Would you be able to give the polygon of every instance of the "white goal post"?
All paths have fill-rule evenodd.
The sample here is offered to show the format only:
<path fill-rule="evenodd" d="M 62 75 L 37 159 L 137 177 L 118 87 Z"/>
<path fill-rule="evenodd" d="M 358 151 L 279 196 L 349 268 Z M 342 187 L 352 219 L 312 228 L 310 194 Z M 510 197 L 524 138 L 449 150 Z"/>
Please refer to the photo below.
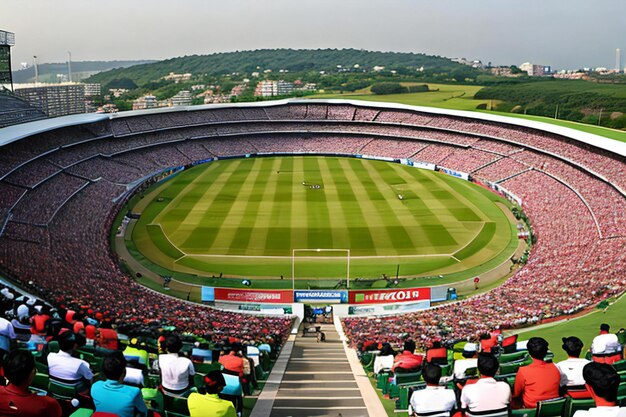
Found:
<path fill-rule="evenodd" d="M 313 252 L 317 253 L 326 252 L 345 252 L 347 255 L 346 285 L 347 289 L 349 286 L 350 262 L 350 249 L 337 249 L 317 248 L 311 249 L 301 248 L 296 249 L 292 249 L 292 287 L 295 292 L 295 260 L 297 252 Z"/>

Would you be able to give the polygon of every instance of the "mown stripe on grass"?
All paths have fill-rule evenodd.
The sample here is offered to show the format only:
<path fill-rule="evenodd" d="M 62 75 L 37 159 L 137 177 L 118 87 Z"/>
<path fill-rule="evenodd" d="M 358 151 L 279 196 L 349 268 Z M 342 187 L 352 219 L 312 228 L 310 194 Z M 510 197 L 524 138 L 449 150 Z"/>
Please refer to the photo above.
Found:
<path fill-rule="evenodd" d="M 224 216 L 218 234 L 218 238 L 209 251 L 213 253 L 250 254 L 263 255 L 263 252 L 257 252 L 259 247 L 264 245 L 264 240 L 256 240 L 253 236 L 249 242 L 248 247 L 240 247 L 239 250 L 232 251 L 233 245 L 233 241 L 243 221 L 247 222 L 246 226 L 254 229 L 258 218 L 258 213 L 249 214 L 246 210 L 250 200 L 259 201 L 259 207 L 264 203 L 266 187 L 271 187 L 268 177 L 265 173 L 270 172 L 273 166 L 273 161 L 266 159 L 255 159 L 246 163 L 240 167 L 240 176 L 235 178 L 235 182 L 229 183 L 229 187 L 233 187 L 240 190 Z M 259 175 L 262 171 L 264 175 Z"/>
<path fill-rule="evenodd" d="M 293 157 L 293 181 L 291 191 L 293 197 L 291 207 L 290 221 L 291 233 L 291 243 L 292 249 L 306 249 L 308 246 L 307 229 L 307 212 L 308 210 L 306 202 L 305 189 L 301 182 L 306 181 L 304 167 L 303 157 Z"/>
<path fill-rule="evenodd" d="M 339 195 L 337 185 L 334 180 L 335 175 L 331 167 L 328 162 L 330 158 L 319 158 L 319 165 L 327 201 L 327 205 L 329 214 L 329 227 L 332 232 L 334 248 L 350 248 L 350 237 L 343 205 Z"/>
<path fill-rule="evenodd" d="M 206 184 L 202 184 L 199 190 L 202 194 L 187 217 L 185 224 L 181 229 L 188 234 L 183 243 L 178 246 L 189 253 L 209 253 L 212 247 L 219 243 L 218 238 L 223 219 L 234 203 L 241 188 L 230 187 L 232 181 L 242 183 L 247 176 L 247 172 L 238 169 L 244 160 L 237 160 L 227 164 L 228 168 L 212 182 Z"/>
<path fill-rule="evenodd" d="M 277 171 L 276 178 L 276 185 L 273 196 L 273 208 L 270 215 L 269 227 L 267 234 L 265 245 L 268 250 L 268 254 L 285 255 L 289 255 L 291 251 L 291 237 L 290 222 L 292 198 L 292 190 L 291 186 L 294 181 L 293 174 L 293 159 L 289 158 L 279 158 L 280 164 Z"/>
<path fill-rule="evenodd" d="M 179 241 L 176 232 L 180 230 L 180 226 L 185 225 L 188 215 L 204 194 L 200 191 L 204 189 L 203 185 L 211 182 L 213 178 L 222 174 L 228 169 L 228 164 L 222 164 L 215 162 L 205 166 L 195 168 L 182 173 L 173 180 L 167 182 L 174 184 L 169 186 L 158 196 L 167 199 L 171 199 L 169 203 L 157 217 L 152 221 L 162 225 L 170 237 L 177 242 Z"/>
<path fill-rule="evenodd" d="M 240 195 L 236 203 L 231 208 L 228 219 L 228 224 L 222 225 L 232 227 L 230 240 L 222 242 L 227 254 L 233 255 L 240 254 L 248 254 L 248 249 L 254 246 L 251 242 L 251 238 L 254 232 L 254 228 L 260 205 L 264 198 L 265 189 L 268 183 L 269 174 L 263 169 L 269 169 L 266 160 L 253 164 L 245 183 L 240 185 L 246 188 L 246 193 Z M 265 254 L 262 252 L 256 254 Z"/>
<path fill-rule="evenodd" d="M 379 215 L 386 220 L 386 225 L 388 232 L 393 238 L 393 246 L 397 254 L 407 254 L 414 253 L 416 247 L 432 247 L 437 246 L 437 239 L 431 233 L 429 228 L 420 225 L 412 214 L 398 197 L 396 192 L 386 183 L 380 174 L 379 170 L 388 170 L 389 164 L 377 162 L 371 163 L 365 163 L 361 160 L 361 165 L 364 169 L 363 174 L 364 180 L 373 184 L 372 188 L 367 192 L 374 201 Z M 439 237 L 443 239 L 450 235 L 444 229 Z M 387 174 L 387 178 L 392 178 L 392 174 Z M 399 183 L 399 179 L 395 179 L 395 183 Z M 423 242 L 425 237 L 428 242 Z"/>
<path fill-rule="evenodd" d="M 326 195 L 317 157 L 305 157 L 303 163 L 306 175 L 306 182 L 311 185 L 304 186 L 305 190 L 305 196 L 308 207 L 313 209 L 307 211 L 308 233 L 307 240 L 309 248 L 333 248 L 333 238 L 330 226 L 330 218 Z"/>
<path fill-rule="evenodd" d="M 177 259 L 185 255 L 180 250 L 173 245 L 165 235 L 161 225 L 157 224 L 147 224 L 146 227 L 146 231 L 149 236 L 151 240 L 160 251 L 164 254 L 170 258 Z"/>
<path fill-rule="evenodd" d="M 457 259 L 462 260 L 466 259 L 475 254 L 487 246 L 494 236 L 496 229 L 496 222 L 486 222 L 477 236 L 466 246 L 455 253 L 454 255 Z"/>

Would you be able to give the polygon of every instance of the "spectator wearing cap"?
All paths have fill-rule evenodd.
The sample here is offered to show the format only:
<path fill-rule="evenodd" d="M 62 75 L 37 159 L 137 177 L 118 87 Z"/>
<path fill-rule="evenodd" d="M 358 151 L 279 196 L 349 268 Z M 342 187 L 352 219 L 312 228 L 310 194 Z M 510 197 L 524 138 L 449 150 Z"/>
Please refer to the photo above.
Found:
<path fill-rule="evenodd" d="M 423 378 L 427 385 L 425 389 L 414 391 L 409 402 L 414 415 L 418 416 L 422 415 L 432 417 L 448 417 L 452 414 L 450 412 L 456 405 L 456 396 L 454 390 L 439 385 L 442 372 L 440 366 L 428 363 L 423 367 Z"/>
<path fill-rule="evenodd" d="M 480 374 L 480 377 L 476 383 L 464 386 L 461 392 L 461 408 L 474 413 L 481 413 L 489 411 L 494 413 L 503 412 L 507 410 L 511 400 L 511 390 L 509 384 L 503 381 L 497 381 L 494 379 L 499 367 L 498 359 L 493 354 L 487 353 L 481 353 L 477 359 L 477 367 Z"/>
<path fill-rule="evenodd" d="M 565 388 L 571 397 L 578 398 L 589 398 L 589 393 L 586 389 L 584 384 L 583 371 L 584 366 L 591 361 L 580 357 L 583 346 L 583 342 L 578 338 L 574 336 L 562 338 L 562 348 L 569 355 L 567 359 L 556 364 L 561 376 L 560 386 Z"/>
<path fill-rule="evenodd" d="M 34 379 L 36 372 L 34 357 L 30 352 L 18 350 L 10 353 L 7 357 L 4 366 L 4 373 L 9 382 L 8 387 L 0 386 L 0 416 L 38 417 L 44 416 L 48 417 L 61 417 L 62 410 L 58 402 L 51 397 L 38 395 L 32 392 L 28 388 Z"/>
<path fill-rule="evenodd" d="M 204 382 L 206 394 L 196 393 L 191 393 L 188 399 L 188 406 L 191 417 L 236 417 L 237 415 L 232 402 L 220 399 L 218 395 L 226 385 L 225 379 L 221 372 L 217 370 L 212 370 L 204 378 Z"/>
<path fill-rule="evenodd" d="M 465 359 L 459 359 L 454 362 L 453 374 L 456 379 L 462 379 L 466 378 L 465 370 L 472 368 L 476 368 L 478 362 L 477 353 L 478 347 L 476 343 L 469 342 L 464 345 L 462 354 Z"/>
<path fill-rule="evenodd" d="M 528 340 L 527 346 L 528 352 L 532 359 L 532 363 L 526 366 L 520 367 L 515 378 L 513 397 L 517 401 L 516 406 L 523 405 L 519 408 L 535 408 L 538 401 L 551 399 L 559 397 L 559 389 L 561 378 L 559 370 L 554 363 L 544 361 L 548 351 L 548 343 L 545 339 L 538 337 L 533 337 Z"/>
<path fill-rule="evenodd" d="M 392 371 L 397 372 L 409 372 L 418 370 L 422 364 L 423 360 L 423 356 L 414 354 L 416 347 L 416 343 L 412 340 L 406 340 L 404 343 L 403 350 L 401 353 L 395 356 Z"/>
<path fill-rule="evenodd" d="M 71 330 L 62 330 L 57 338 L 60 350 L 56 353 L 50 353 L 48 356 L 48 365 L 50 378 L 66 384 L 77 385 L 79 390 L 86 389 L 89 385 L 93 377 L 93 374 L 87 362 L 78 358 L 72 356 L 75 350 L 78 345 L 76 336 Z"/>
<path fill-rule="evenodd" d="M 193 384 L 193 378 L 195 371 L 191 360 L 179 354 L 183 346 L 182 341 L 178 335 L 172 334 L 165 339 L 165 348 L 167 353 L 159 355 L 158 361 L 161 373 L 161 380 L 162 386 L 166 393 L 177 395 L 186 394 L 189 389 Z"/>
<path fill-rule="evenodd" d="M 587 388 L 595 402 L 596 407 L 585 410 L 580 410 L 575 413 L 573 417 L 621 417 L 626 416 L 626 408 L 621 408 L 617 406 L 617 394 L 620 382 L 620 378 L 617 372 L 611 365 L 593 362 L 586 364 L 583 370 L 583 375 Z"/>
<path fill-rule="evenodd" d="M 103 362 L 102 369 L 107 381 L 99 381 L 94 384 L 91 389 L 91 395 L 93 399 L 96 411 L 116 414 L 120 417 L 126 417 L 147 416 L 147 408 L 144 402 L 140 388 L 122 384 L 126 375 L 126 360 L 121 352 L 115 352 L 105 357 Z"/>
<path fill-rule="evenodd" d="M 29 307 L 25 304 L 20 304 L 16 310 L 16 317 L 10 322 L 13 326 L 16 336 L 17 340 L 26 342 L 30 340 L 31 335 L 30 312 Z"/>
<path fill-rule="evenodd" d="M 600 327 L 600 333 L 593 340 L 591 347 L 591 352 L 593 356 L 593 361 L 603 363 L 611 364 L 621 359 L 621 354 L 622 348 L 619 342 L 617 335 L 610 333 L 610 326 L 606 323 L 602 323 Z"/>

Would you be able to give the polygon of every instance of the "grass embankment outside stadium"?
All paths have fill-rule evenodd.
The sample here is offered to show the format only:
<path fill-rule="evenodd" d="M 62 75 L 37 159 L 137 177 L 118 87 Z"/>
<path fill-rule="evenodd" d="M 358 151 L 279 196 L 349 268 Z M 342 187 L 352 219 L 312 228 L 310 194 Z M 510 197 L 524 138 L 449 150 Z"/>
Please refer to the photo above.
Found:
<path fill-rule="evenodd" d="M 457 85 L 435 84 L 427 83 L 432 91 L 421 93 L 413 93 L 386 95 L 374 95 L 368 89 L 360 90 L 354 93 L 334 94 L 319 94 L 309 98 L 314 99 L 318 98 L 331 99 L 347 99 L 380 102 L 388 102 L 419 106 L 425 106 L 457 110 L 474 111 L 527 119 L 566 127 L 624 142 L 626 142 L 626 132 L 608 128 L 546 117 L 528 115 L 487 110 L 478 110 L 477 106 L 484 105 L 488 109 L 498 104 L 498 100 L 474 99 L 474 95 L 483 87 L 472 85 Z"/>
<path fill-rule="evenodd" d="M 622 327 L 626 328 L 626 320 L 624 314 L 626 310 L 626 297 L 622 296 L 620 298 L 609 300 L 610 304 L 607 308 L 594 310 L 588 314 L 538 326 L 528 329 L 520 329 L 514 332 L 519 334 L 519 340 L 526 340 L 532 337 L 542 337 L 549 342 L 549 347 L 555 354 L 555 361 L 565 360 L 567 356 L 561 348 L 562 342 L 561 337 L 577 336 L 584 342 L 583 355 L 590 347 L 592 340 L 599 332 L 600 323 L 608 323 L 611 327 L 611 332 L 615 333 Z"/>
<path fill-rule="evenodd" d="M 156 199 L 144 208 L 141 218 L 132 232 L 134 242 L 127 241 L 128 250 L 146 266 L 155 261 L 157 272 L 164 274 L 173 269 L 175 279 L 196 284 L 225 286 L 229 282 L 224 278 L 210 278 L 220 274 L 251 277 L 275 277 L 270 283 L 255 279 L 256 288 L 291 288 L 291 251 L 292 247 L 351 248 L 350 278 L 394 276 L 399 263 L 401 275 L 429 275 L 420 279 L 403 281 L 400 286 L 440 285 L 462 280 L 494 268 L 509 258 L 517 247 L 516 229 L 495 202 L 501 204 L 505 201 L 487 190 L 448 176 L 390 163 L 347 158 L 282 157 L 219 161 L 187 171 L 158 186 L 158 192 L 150 192 Z M 296 258 L 296 274 L 313 271 L 313 276 L 301 276 L 303 288 L 336 284 L 336 279 L 346 276 L 346 257 L 340 252 L 336 258 L 323 251 L 324 257 Z"/>

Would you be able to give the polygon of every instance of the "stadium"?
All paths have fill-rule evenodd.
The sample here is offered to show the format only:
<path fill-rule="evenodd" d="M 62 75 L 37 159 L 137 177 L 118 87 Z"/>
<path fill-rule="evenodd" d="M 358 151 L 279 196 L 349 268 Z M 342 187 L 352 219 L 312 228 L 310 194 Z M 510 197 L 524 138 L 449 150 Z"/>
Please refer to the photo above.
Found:
<path fill-rule="evenodd" d="M 621 295 L 624 283 L 626 237 L 623 205 L 625 196 L 626 148 L 620 143 L 567 128 L 485 114 L 407 106 L 331 100 L 292 100 L 251 104 L 200 106 L 173 110 L 73 116 L 19 124 L 0 130 L 3 157 L 0 161 L 0 268 L 20 288 L 63 314 L 71 310 L 84 318 L 97 313 L 127 337 L 155 338 L 165 327 L 220 348 L 228 338 L 253 346 L 269 343 L 274 360 L 280 351 L 285 380 L 295 386 L 326 367 L 297 362 L 320 346 L 306 341 L 305 305 L 333 305 L 338 333 L 330 323 L 322 325 L 329 346 L 344 355 L 339 338 L 361 353 L 363 345 L 388 343 L 397 349 L 410 337 L 421 352 L 440 341 L 476 340 L 483 333 L 500 332 L 586 313 L 605 299 Z M 231 172 L 243 170 L 245 165 L 264 166 L 204 203 L 210 219 L 230 210 L 211 205 L 221 198 L 236 205 L 234 194 L 244 192 L 252 174 L 257 178 L 247 192 L 284 180 L 293 192 L 281 198 L 295 205 L 297 193 L 305 194 L 304 202 L 333 191 L 338 176 L 363 193 L 350 196 L 380 215 L 377 219 L 391 219 L 387 229 L 363 230 L 366 221 L 345 232 L 331 230 L 355 213 L 340 205 L 327 205 L 325 233 L 306 232 L 305 239 L 288 227 L 271 228 L 285 215 L 284 208 L 256 207 L 257 213 L 270 213 L 262 230 L 250 228 L 238 246 L 225 247 L 215 265 L 188 254 L 215 252 L 213 241 L 227 240 L 222 233 L 205 231 L 195 240 L 188 235 L 175 236 L 186 224 L 197 205 L 191 205 L 172 219 L 162 207 L 141 225 L 151 206 L 181 197 L 181 189 L 202 175 L 184 178 L 199 169 Z M 284 382 L 271 402 L 272 415 L 326 415 L 331 408 L 345 415 L 374 415 L 358 396 L 319 400 L 279 395 L 292 392 Z M 408 229 L 410 211 L 398 219 L 374 206 L 375 197 L 363 187 L 364 176 L 380 176 L 396 186 L 379 194 L 383 204 L 404 208 L 412 199 L 443 206 L 448 223 L 418 223 Z M 481 185 L 455 199 L 428 200 L 414 183 L 435 182 L 469 191 L 468 179 Z M 402 274 L 393 281 L 401 255 L 454 253 L 458 262 L 402 261 Z M 293 249 L 320 251 L 350 249 L 354 255 L 332 254 L 298 264 Z M 246 267 L 235 255 L 281 255 L 285 262 L 276 268 L 266 267 L 256 258 Z M 358 265 L 359 255 L 390 255 L 390 263 L 376 268 Z M 347 367 L 345 357 L 331 367 L 351 381 L 364 370 Z M 265 243 L 281 239 L 282 245 L 241 252 L 261 232 Z M 292 174 L 312 166 L 342 166 L 340 173 Z M 493 272 L 494 287 L 484 293 L 472 277 Z M 395 390 L 390 394 L 406 410 L 407 393 Z M 450 226 L 475 218 L 485 220 L 469 229 Z M 231 227 L 231 233 L 241 237 L 246 215 Z M 512 206 L 521 208 L 529 223 L 511 217 Z M 450 302 L 450 287 L 457 288 L 463 300 Z M 481 211 L 476 208 L 476 199 L 487 199 L 491 205 Z M 450 197 L 453 188 L 436 188 L 434 194 Z M 321 212 L 304 204 L 291 212 Z M 437 243 L 448 230 L 453 243 Z M 433 246 L 420 246 L 419 234 Z M 306 216 L 290 216 L 291 225 Z M 404 237 L 408 244 L 392 246 Z M 534 242 L 530 247 L 518 235 Z M 358 245 L 376 241 L 380 246 Z M 299 329 L 304 336 L 289 335 Z"/>

